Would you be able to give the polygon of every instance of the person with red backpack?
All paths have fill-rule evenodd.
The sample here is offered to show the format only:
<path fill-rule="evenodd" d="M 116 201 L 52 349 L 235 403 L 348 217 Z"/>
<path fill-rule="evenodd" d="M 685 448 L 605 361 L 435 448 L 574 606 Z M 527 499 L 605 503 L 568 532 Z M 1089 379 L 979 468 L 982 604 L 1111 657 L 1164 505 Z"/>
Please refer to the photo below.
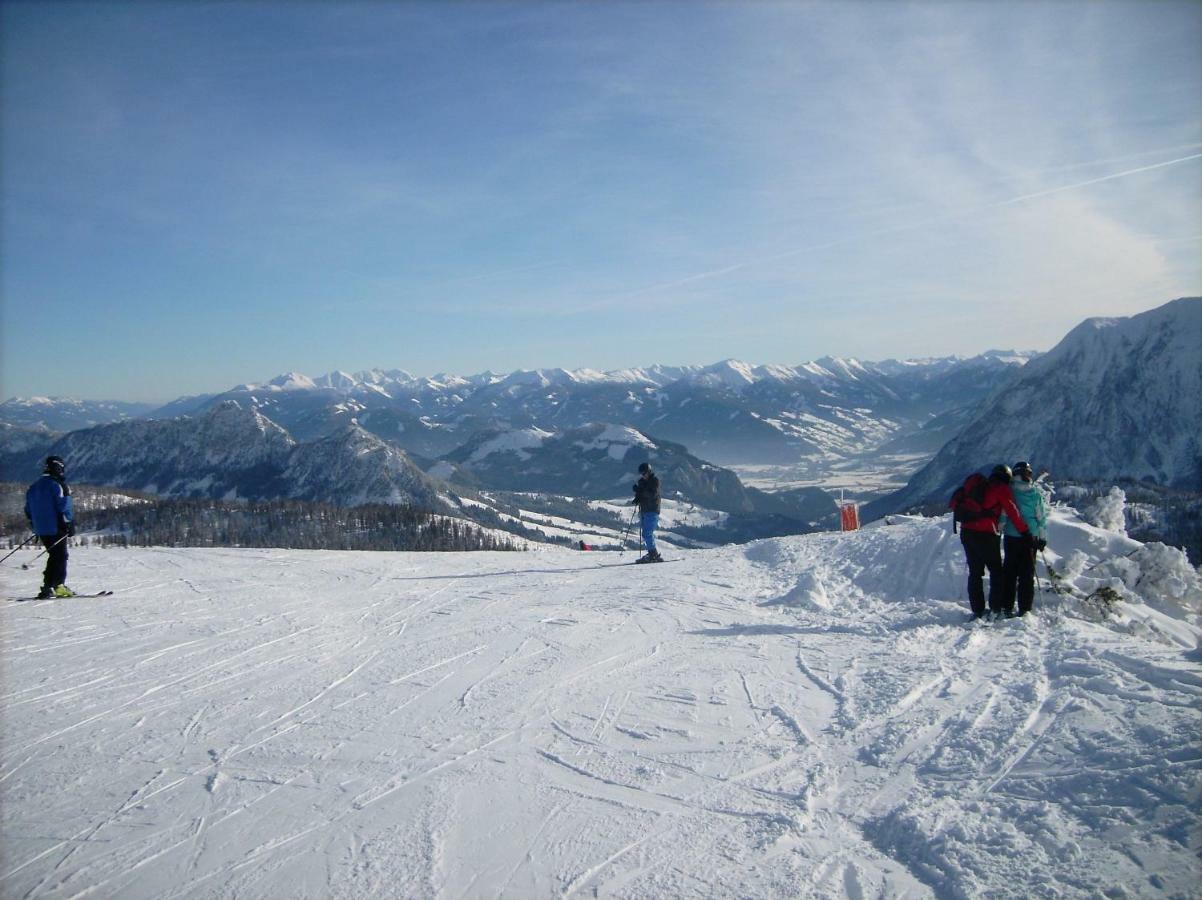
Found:
<path fill-rule="evenodd" d="M 986 615 L 986 600 L 983 583 L 984 573 L 989 572 L 988 612 L 995 618 L 1001 618 L 1004 608 L 1003 570 L 999 522 L 1003 514 L 1018 532 L 1022 540 L 1034 548 L 1034 539 L 1016 504 L 1010 485 L 1013 475 L 1008 466 L 998 464 L 987 479 L 978 472 L 966 479 L 965 484 L 954 493 L 948 506 L 953 510 L 953 529 L 958 524 L 969 572 L 967 587 L 971 611 L 976 620 Z"/>

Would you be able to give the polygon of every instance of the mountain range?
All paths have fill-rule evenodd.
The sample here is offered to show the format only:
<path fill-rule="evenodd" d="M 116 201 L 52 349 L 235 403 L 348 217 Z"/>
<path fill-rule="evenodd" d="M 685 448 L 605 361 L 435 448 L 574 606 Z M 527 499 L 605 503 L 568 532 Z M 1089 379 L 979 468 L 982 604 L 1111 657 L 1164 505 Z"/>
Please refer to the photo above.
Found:
<path fill-rule="evenodd" d="M 102 485 L 167 497 L 195 497 L 235 501 L 293 499 L 352 506 L 371 504 L 411 505 L 495 524 L 504 500 L 495 502 L 491 494 L 510 492 L 606 499 L 628 495 L 638 463 L 650 458 L 667 482 L 666 498 L 727 514 L 729 537 L 804 531 L 831 525 L 837 512 L 832 499 L 819 489 L 806 489 L 770 494 L 743 486 L 735 473 L 694 457 L 682 446 L 654 440 L 625 426 L 596 425 L 557 434 L 534 430 L 484 433 L 439 461 L 425 461 L 428 474 L 404 451 L 352 423 L 310 441 L 301 441 L 258 411 L 227 399 L 193 416 L 127 421 L 71 432 L 53 444 L 52 450 L 70 461 L 72 480 L 81 484 Z"/>
<path fill-rule="evenodd" d="M 303 442 L 332 433 L 352 423 L 409 452 L 432 458 L 443 456 L 468 442 L 478 432 L 534 428 L 560 432 L 594 423 L 619 423 L 686 447 L 715 464 L 795 464 L 798 460 L 839 461 L 878 451 L 893 442 L 914 443 L 923 453 L 933 453 L 953 434 L 977 405 L 1034 353 L 992 352 L 976 357 L 879 362 L 827 358 L 797 366 L 754 366 L 731 359 L 711 366 L 653 367 L 612 371 L 545 369 L 498 374 L 415 376 L 401 370 L 371 370 L 354 374 L 335 372 L 316 378 L 290 372 L 263 383 L 240 385 L 219 394 L 182 398 L 144 415 L 155 420 L 193 414 L 230 399 L 257 410 Z M 0 423 L 60 431 L 65 418 L 50 401 L 9 400 L 0 405 Z"/>
<path fill-rule="evenodd" d="M 805 530 L 829 519 L 833 504 L 820 490 L 757 492 L 726 466 L 803 461 L 834 468 L 855 460 L 907 450 L 924 465 L 901 491 L 868 504 L 863 519 L 944 499 L 968 472 L 1023 458 L 1063 479 L 1144 481 L 1188 491 L 1202 491 L 1202 298 L 1185 298 L 1128 319 L 1087 319 L 1047 354 L 991 352 L 982 356 L 874 363 L 828 358 L 800 366 L 754 366 L 732 360 L 705 367 L 654 367 L 606 372 L 561 369 L 418 377 L 399 370 L 331 373 L 314 379 L 295 372 L 212 395 L 184 398 L 134 418 L 135 409 L 118 404 L 10 400 L 0 405 L 0 465 L 7 480 L 26 481 L 51 449 L 70 459 L 73 479 L 169 495 L 243 499 L 292 498 L 351 505 L 374 502 L 411 503 L 454 511 L 486 492 L 523 492 L 610 499 L 627 497 L 638 461 L 652 461 L 676 499 L 737 516 L 784 516 Z M 52 427 L 81 416 L 119 419 L 63 433 Z"/>
<path fill-rule="evenodd" d="M 836 512 L 830 497 L 814 487 L 768 493 L 748 487 L 721 462 L 795 461 L 803 455 L 826 465 L 902 442 L 917 442 L 929 456 L 947 431 L 1032 354 L 994 352 L 978 357 L 875 363 L 829 358 L 799 366 L 755 366 L 732 360 L 705 367 L 656 366 L 607 372 L 561 369 L 419 377 L 400 370 L 332 373 L 316 378 L 290 372 L 264 383 L 240 385 L 220 394 L 183 398 L 133 419 L 130 410 L 110 405 L 115 421 L 61 434 L 50 429 L 80 410 L 77 402 L 64 403 L 61 416 L 51 400 L 0 403 L 0 423 L 6 423 L 0 466 L 9 480 L 26 481 L 51 449 L 71 460 L 72 479 L 174 496 L 263 499 L 271 496 L 342 503 L 409 502 L 436 507 L 487 491 L 540 492 L 601 499 L 627 496 L 638 461 L 653 460 L 674 498 L 734 516 L 747 533 L 759 533 L 751 517 L 773 517 L 773 533 L 828 525 Z M 104 405 L 94 404 L 89 412 L 103 415 Z"/>

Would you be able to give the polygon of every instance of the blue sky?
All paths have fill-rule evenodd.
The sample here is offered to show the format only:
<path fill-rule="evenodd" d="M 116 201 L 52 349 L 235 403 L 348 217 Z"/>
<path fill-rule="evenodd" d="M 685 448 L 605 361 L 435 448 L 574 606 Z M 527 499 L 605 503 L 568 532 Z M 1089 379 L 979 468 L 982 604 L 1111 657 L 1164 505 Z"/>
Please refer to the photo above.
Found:
<path fill-rule="evenodd" d="M 281 372 L 404 368 L 415 373 L 705 363 L 727 358 L 791 365 L 828 354 L 873 359 L 975 353 L 990 348 L 1048 349 L 1085 316 L 1133 314 L 1202 289 L 1202 4 L 1196 2 L 670 3 L 352 3 L 4 3 L 0 16 L 2 395 L 158 400 L 267 379 Z"/>

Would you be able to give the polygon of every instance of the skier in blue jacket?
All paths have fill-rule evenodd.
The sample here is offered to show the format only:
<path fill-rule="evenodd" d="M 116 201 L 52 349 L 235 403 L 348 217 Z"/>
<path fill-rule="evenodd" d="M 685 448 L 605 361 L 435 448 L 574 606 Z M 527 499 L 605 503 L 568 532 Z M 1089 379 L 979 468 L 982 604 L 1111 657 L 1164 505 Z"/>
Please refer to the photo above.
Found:
<path fill-rule="evenodd" d="M 74 596 L 74 592 L 65 585 L 68 559 L 67 539 L 75 533 L 73 507 L 69 488 L 65 476 L 65 463 L 61 457 L 52 455 L 45 460 L 43 476 L 31 485 L 26 493 L 25 514 L 31 527 L 46 548 L 47 558 L 42 587 L 37 599 Z"/>
<path fill-rule="evenodd" d="M 1003 535 L 1005 557 L 1002 570 L 1003 590 L 1003 611 L 1008 616 L 1015 615 L 1015 601 L 1017 596 L 1017 616 L 1025 616 L 1033 607 L 1035 571 L 1035 554 L 1046 547 L 1047 502 L 1042 489 L 1033 481 L 1033 471 L 1029 462 L 1019 461 L 1013 467 L 1014 478 L 1011 488 L 1017 508 L 1030 530 L 1034 543 L 1022 539 L 1016 526 L 1005 517 Z"/>

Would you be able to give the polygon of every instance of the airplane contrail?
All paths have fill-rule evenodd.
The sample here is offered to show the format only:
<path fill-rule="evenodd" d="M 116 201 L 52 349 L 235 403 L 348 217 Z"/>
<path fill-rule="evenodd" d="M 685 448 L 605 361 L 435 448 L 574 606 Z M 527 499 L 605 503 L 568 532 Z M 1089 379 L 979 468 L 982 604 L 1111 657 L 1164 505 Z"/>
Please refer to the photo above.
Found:
<path fill-rule="evenodd" d="M 799 255 L 851 243 L 870 237 L 876 237 L 913 230 L 936 224 L 983 209 L 1004 207 L 1141 173 L 1184 163 L 1202 158 L 1202 153 L 1195 153 L 1187 156 L 1131 169 L 1046 190 L 1030 193 L 945 215 L 895 226 L 875 229 L 852 237 L 837 239 L 790 250 L 764 257 L 737 262 L 713 270 L 697 273 L 671 281 L 651 285 L 625 293 L 623 297 L 637 296 L 670 289 L 729 274 L 733 272 L 766 264 Z"/>
<path fill-rule="evenodd" d="M 996 207 L 1010 205 L 1046 196 L 1136 174 L 1166 167 L 1202 158 L 1202 153 L 1198 153 L 1172 160 L 1135 168 L 1088 180 L 1047 190 L 1023 195 L 993 204 Z"/>

